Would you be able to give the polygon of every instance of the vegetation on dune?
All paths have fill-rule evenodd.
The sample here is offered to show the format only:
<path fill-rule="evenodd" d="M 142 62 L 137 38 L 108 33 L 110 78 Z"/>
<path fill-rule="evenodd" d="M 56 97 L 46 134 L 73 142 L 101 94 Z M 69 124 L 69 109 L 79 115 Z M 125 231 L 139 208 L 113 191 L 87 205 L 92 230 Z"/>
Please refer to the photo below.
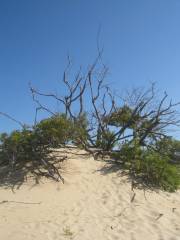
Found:
<path fill-rule="evenodd" d="M 161 151 L 164 149 L 163 153 L 158 151 L 158 147 L 155 149 L 146 149 L 148 148 L 143 149 L 137 142 L 131 142 L 131 144 L 124 144 L 121 149 L 118 153 L 113 153 L 112 155 L 114 159 L 116 159 L 117 164 L 121 164 L 123 170 L 127 170 L 130 175 L 134 181 L 134 183 L 140 183 L 141 185 L 163 189 L 163 190 L 172 192 L 178 189 L 180 185 L 180 173 L 176 164 L 172 160 L 172 154 L 176 154 L 173 152 L 165 152 L 165 144 L 162 148 Z M 169 143 L 169 147 L 173 146 L 173 141 Z"/>
<path fill-rule="evenodd" d="M 57 160 L 51 155 L 52 151 L 52 147 L 57 146 L 57 143 L 64 143 L 65 138 L 64 133 L 62 136 L 62 132 L 55 131 L 56 125 L 57 122 L 52 119 L 44 120 L 40 122 L 37 126 L 31 129 L 24 129 L 13 132 L 9 134 L 3 133 L 0 137 L 1 144 L 0 145 L 0 167 L 5 170 L 1 173 L 1 180 L 9 182 L 8 181 L 9 178 L 13 178 L 20 169 L 22 176 L 21 181 L 25 179 L 29 173 L 33 174 L 37 179 L 41 176 L 51 177 L 56 180 L 63 180 L 55 164 Z M 65 157 L 65 156 L 58 159 L 58 162 L 61 162 Z M 62 124 L 61 117 L 59 118 L 59 119 Z"/>
<path fill-rule="evenodd" d="M 49 146 L 53 147 L 57 147 L 61 144 L 65 144 L 69 142 L 71 138 L 73 129 L 72 123 L 70 119 L 67 119 L 65 115 L 63 114 L 59 115 L 56 115 L 49 118 L 45 119 L 41 121 L 36 125 L 34 129 Z"/>
<path fill-rule="evenodd" d="M 61 179 L 59 164 L 65 157 L 57 159 L 51 155 L 53 149 L 71 143 L 88 151 L 94 155 L 107 155 L 114 159 L 114 163 L 129 174 L 133 184 L 138 183 L 144 186 L 156 187 L 169 191 L 175 191 L 180 186 L 180 178 L 178 165 L 180 162 L 180 142 L 169 136 L 170 132 L 168 127 L 179 127 L 180 120 L 178 116 L 177 108 L 179 104 L 168 100 L 168 96 L 166 92 L 159 98 L 154 84 L 148 89 L 134 89 L 130 92 L 126 92 L 125 96 L 118 96 L 118 94 L 113 94 L 108 85 L 104 83 L 108 69 L 102 62 L 102 53 L 100 52 L 94 63 L 88 69 L 85 74 L 81 69 L 76 75 L 74 81 L 69 81 L 69 71 L 71 63 L 69 63 L 63 75 L 62 83 L 65 84 L 67 91 L 65 95 L 61 97 L 53 93 L 43 93 L 30 86 L 33 100 L 37 105 L 34 125 L 29 128 L 14 119 L 7 114 L 2 114 L 21 125 L 22 130 L 14 131 L 10 134 L 2 133 L 0 140 L 0 170 L 6 167 L 6 171 L 2 171 L 1 177 L 7 178 L 7 176 L 11 175 L 18 169 L 24 170 L 24 177 L 30 172 L 37 176 L 46 176 L 57 180 Z M 59 102 L 63 110 L 59 113 L 55 113 L 49 109 L 40 102 L 39 97 L 49 97 Z M 40 110 L 48 112 L 51 116 L 38 122 L 37 117 Z"/>

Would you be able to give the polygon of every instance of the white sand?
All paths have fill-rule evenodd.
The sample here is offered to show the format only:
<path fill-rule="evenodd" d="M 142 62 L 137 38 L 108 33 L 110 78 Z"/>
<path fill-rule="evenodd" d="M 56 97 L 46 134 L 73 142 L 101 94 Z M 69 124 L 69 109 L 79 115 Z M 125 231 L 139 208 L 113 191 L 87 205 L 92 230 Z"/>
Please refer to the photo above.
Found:
<path fill-rule="evenodd" d="M 13 202 L 0 203 L 0 240 L 52 240 L 70 239 L 85 240 L 104 240 L 108 239 L 127 240 L 176 240 L 180 240 L 180 192 L 171 194 L 165 193 L 146 192 L 146 199 L 142 190 L 135 190 L 136 196 L 131 204 L 131 199 L 133 195 L 130 183 L 128 183 L 126 177 L 118 176 L 118 172 L 114 171 L 102 171 L 102 167 L 106 164 L 83 155 L 81 155 L 82 151 L 72 150 L 80 155 L 70 154 L 71 158 L 65 163 L 65 167 L 63 175 L 65 179 L 65 184 L 48 181 L 32 187 L 29 181 L 13 194 L 11 190 L 0 188 L 0 202 L 6 200 Z M 36 203 L 41 202 L 41 204 L 30 204 L 16 203 L 23 202 Z"/>

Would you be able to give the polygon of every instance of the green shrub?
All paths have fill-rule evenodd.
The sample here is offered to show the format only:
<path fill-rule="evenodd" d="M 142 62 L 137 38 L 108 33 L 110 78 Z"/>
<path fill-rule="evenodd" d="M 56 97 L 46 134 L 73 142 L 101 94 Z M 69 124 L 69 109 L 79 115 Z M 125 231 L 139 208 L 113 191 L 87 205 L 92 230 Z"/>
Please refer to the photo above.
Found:
<path fill-rule="evenodd" d="M 140 116 L 137 114 L 133 116 L 133 120 L 132 117 L 133 110 L 127 105 L 125 105 L 121 107 L 114 112 L 110 113 L 112 114 L 104 118 L 104 121 L 108 123 L 109 125 L 117 127 L 121 127 L 127 124 L 128 121 L 130 121 L 129 128 L 133 129 L 138 121 L 140 120 Z"/>
<path fill-rule="evenodd" d="M 3 164 L 10 165 L 14 168 L 19 165 L 21 164 L 25 166 L 26 162 L 35 162 L 35 161 L 40 164 L 40 159 L 45 159 L 50 151 L 51 150 L 48 150 L 47 140 L 41 137 L 36 130 L 32 131 L 32 130 L 23 129 L 22 131 L 14 131 L 10 134 L 1 136 L 1 149 L 0 162 L 4 162 L 5 163 Z"/>
<path fill-rule="evenodd" d="M 141 173 L 143 177 L 144 180 L 148 183 L 161 188 L 168 191 L 173 191 L 177 190 L 180 184 L 180 176 L 178 170 L 176 166 L 169 163 L 170 161 L 169 157 L 167 156 L 163 156 L 156 152 L 150 151 L 149 151 L 144 154 L 144 159 L 141 160 Z"/>
<path fill-rule="evenodd" d="M 3 176 L 5 180 L 8 177 L 13 175 L 19 170 L 25 177 L 28 173 L 32 173 L 36 176 L 45 176 L 50 177 L 57 180 L 62 179 L 58 169 L 55 165 L 57 164 L 57 159 L 50 154 L 53 152 L 53 148 L 58 146 L 59 144 L 63 144 L 69 141 L 72 128 L 72 125 L 70 121 L 66 119 L 64 115 L 58 116 L 44 120 L 31 129 L 27 129 L 17 130 L 9 134 L 1 134 L 0 141 L 0 167 L 7 167 L 4 175 Z M 63 158 L 60 157 L 58 165 Z"/>
<path fill-rule="evenodd" d="M 108 130 L 104 130 L 102 133 L 101 130 L 98 134 L 98 136 L 96 142 L 96 147 L 101 148 L 103 150 L 108 151 L 112 150 L 115 146 L 114 139 L 114 132 L 111 131 L 107 129 Z"/>
<path fill-rule="evenodd" d="M 176 140 L 171 137 L 165 137 L 156 143 L 156 147 L 158 151 L 161 155 L 168 155 L 170 159 L 170 161 L 180 163 L 180 154 L 179 156 L 180 150 L 180 141 Z"/>
<path fill-rule="evenodd" d="M 46 143 L 52 146 L 52 147 L 56 147 L 60 144 L 64 144 L 68 142 L 72 137 L 73 125 L 71 120 L 67 119 L 65 115 L 62 114 L 62 115 L 53 116 L 53 117 L 42 120 L 41 122 L 36 125 L 35 129 L 36 133 L 37 131 L 40 137 L 46 141 Z"/>
<path fill-rule="evenodd" d="M 88 143 L 88 122 L 87 117 L 85 112 L 84 114 L 82 114 L 78 117 L 76 119 L 73 123 L 72 132 L 71 130 L 70 140 L 76 145 L 81 148 L 83 148 L 84 145 Z"/>
<path fill-rule="evenodd" d="M 116 159 L 120 159 L 123 163 L 123 168 L 129 171 L 129 174 L 139 182 L 145 184 L 145 185 L 159 188 L 163 190 L 172 192 L 178 189 L 180 185 L 180 173 L 176 165 L 172 164 L 170 161 L 169 155 L 158 153 L 157 151 L 144 149 L 138 145 L 138 141 L 136 144 L 133 142 L 130 144 L 124 144 L 121 149 L 120 153 L 115 154 Z"/>

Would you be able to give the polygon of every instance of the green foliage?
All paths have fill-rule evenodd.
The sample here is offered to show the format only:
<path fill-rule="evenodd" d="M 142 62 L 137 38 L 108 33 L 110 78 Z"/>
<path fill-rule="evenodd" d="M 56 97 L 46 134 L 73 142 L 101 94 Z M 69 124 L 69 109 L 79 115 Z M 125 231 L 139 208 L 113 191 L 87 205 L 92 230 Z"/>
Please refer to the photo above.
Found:
<path fill-rule="evenodd" d="M 96 147 L 100 148 L 106 151 L 110 151 L 111 150 L 115 147 L 114 138 L 114 132 L 113 132 L 108 129 L 106 130 L 102 131 L 104 132 L 99 131 L 98 134 L 98 136 L 96 142 Z"/>
<path fill-rule="evenodd" d="M 13 131 L 12 133 L 8 134 L 5 133 L 0 135 L 0 167 L 6 167 L 6 172 L 4 178 L 12 175 L 19 169 L 25 176 L 30 173 L 34 174 L 36 177 L 43 175 L 57 180 L 61 178 L 58 168 L 55 167 L 56 162 L 56 158 L 51 155 L 53 148 L 58 146 L 60 144 L 65 144 L 71 139 L 71 135 L 73 127 L 72 122 L 63 115 L 59 115 L 57 116 L 43 120 L 31 129 L 25 129 Z"/>
<path fill-rule="evenodd" d="M 42 120 L 41 122 L 36 125 L 35 130 L 47 144 L 51 145 L 52 147 L 56 147 L 60 144 L 64 144 L 68 142 L 72 137 L 72 132 L 73 128 L 72 121 L 66 118 L 66 116 L 62 114 L 62 115 L 53 116 L 53 117 Z"/>
<path fill-rule="evenodd" d="M 133 117 L 133 120 L 131 117 L 133 112 L 131 108 L 129 106 L 125 105 L 124 106 L 120 108 L 115 112 L 111 113 L 111 115 L 107 118 L 104 120 L 109 122 L 107 123 L 112 126 L 119 127 L 121 127 L 128 123 L 128 121 L 132 121 L 131 122 L 128 127 L 133 129 L 137 121 L 139 120 L 140 116 L 137 115 Z"/>
<path fill-rule="evenodd" d="M 11 134 L 7 135 L 1 135 L 1 149 L 0 162 L 3 162 L 2 161 L 8 165 L 10 165 L 14 168 L 23 162 L 25 164 L 30 161 L 37 161 L 44 157 L 49 153 L 46 142 L 38 133 L 36 130 L 32 131 L 32 130 L 23 129 L 22 131 L 13 131 Z"/>
<path fill-rule="evenodd" d="M 133 141 L 125 143 L 121 146 L 120 154 L 121 156 L 121 160 L 125 163 L 129 165 L 130 165 L 131 162 L 135 162 L 136 160 L 140 159 L 142 154 L 142 150 L 138 144 L 137 140 L 133 140 Z"/>
<path fill-rule="evenodd" d="M 20 131 L 14 131 L 9 135 L 5 133 L 1 135 L 0 140 L 1 144 L 0 149 L 1 147 L 0 162 L 2 158 L 8 162 L 14 162 L 18 163 L 18 161 L 34 160 L 35 157 L 37 159 L 44 158 L 49 152 L 50 147 L 56 147 L 60 144 L 64 144 L 69 141 L 71 135 L 72 129 L 72 125 L 71 121 L 67 119 L 64 115 L 57 115 L 57 116 L 42 120 L 42 121 L 35 126 L 32 130 L 24 129 Z"/>
<path fill-rule="evenodd" d="M 175 162 L 180 163 L 180 141 L 173 139 L 170 137 L 166 137 L 162 138 L 160 141 L 159 140 L 156 144 L 157 151 L 163 155 L 168 155 L 171 161 Z"/>
<path fill-rule="evenodd" d="M 167 191 L 171 192 L 177 190 L 180 185 L 180 173 L 177 167 L 170 162 L 170 158 L 165 149 L 163 154 L 154 150 L 150 150 L 144 149 L 138 144 L 138 141 L 132 141 L 129 145 L 129 143 L 123 145 L 119 154 L 119 158 L 124 164 L 124 168 L 129 171 L 130 175 L 137 180 L 147 185 L 160 188 Z M 162 145 L 161 148 L 162 151 Z M 117 153 L 116 156 L 117 159 Z"/>
<path fill-rule="evenodd" d="M 176 166 L 169 163 L 169 157 L 160 155 L 158 152 L 151 151 L 147 151 L 144 155 L 144 159 L 142 159 L 140 172 L 147 183 L 154 185 L 163 189 L 164 190 L 172 192 L 173 191 L 177 190 L 180 185 L 180 175 Z"/>
<path fill-rule="evenodd" d="M 70 137 L 71 137 L 71 141 L 76 145 L 81 148 L 85 144 L 87 144 L 88 140 L 88 122 L 86 113 L 85 113 L 83 114 L 82 114 L 74 121 Z"/>

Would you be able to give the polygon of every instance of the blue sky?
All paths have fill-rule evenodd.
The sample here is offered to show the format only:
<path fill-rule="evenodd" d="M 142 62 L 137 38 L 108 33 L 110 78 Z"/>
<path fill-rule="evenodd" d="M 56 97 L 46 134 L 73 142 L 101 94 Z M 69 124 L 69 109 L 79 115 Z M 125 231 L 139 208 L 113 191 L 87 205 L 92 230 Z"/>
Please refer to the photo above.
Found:
<path fill-rule="evenodd" d="M 180 0 L 84 0 L 32 0 L 28 1 L 20 0 L 0 0 L 0 110 L 9 113 L 14 117 L 24 122 L 31 123 L 34 118 L 34 106 L 28 88 L 28 82 L 31 81 L 33 85 L 43 90 L 52 90 L 57 91 L 58 83 L 62 76 L 62 72 L 66 64 L 66 55 L 70 54 L 77 69 L 80 64 L 85 67 L 92 62 L 96 54 L 96 39 L 99 26 L 101 26 L 100 42 L 104 48 L 104 60 L 109 67 L 110 71 L 108 80 L 116 90 L 121 91 L 132 86 L 148 86 L 150 81 L 156 81 L 159 89 L 166 90 L 169 94 L 176 101 L 180 100 L 179 88 L 180 84 Z M 12 122 L 2 117 L 0 120 L 0 132 L 5 131 L 9 131 L 18 126 Z"/>

